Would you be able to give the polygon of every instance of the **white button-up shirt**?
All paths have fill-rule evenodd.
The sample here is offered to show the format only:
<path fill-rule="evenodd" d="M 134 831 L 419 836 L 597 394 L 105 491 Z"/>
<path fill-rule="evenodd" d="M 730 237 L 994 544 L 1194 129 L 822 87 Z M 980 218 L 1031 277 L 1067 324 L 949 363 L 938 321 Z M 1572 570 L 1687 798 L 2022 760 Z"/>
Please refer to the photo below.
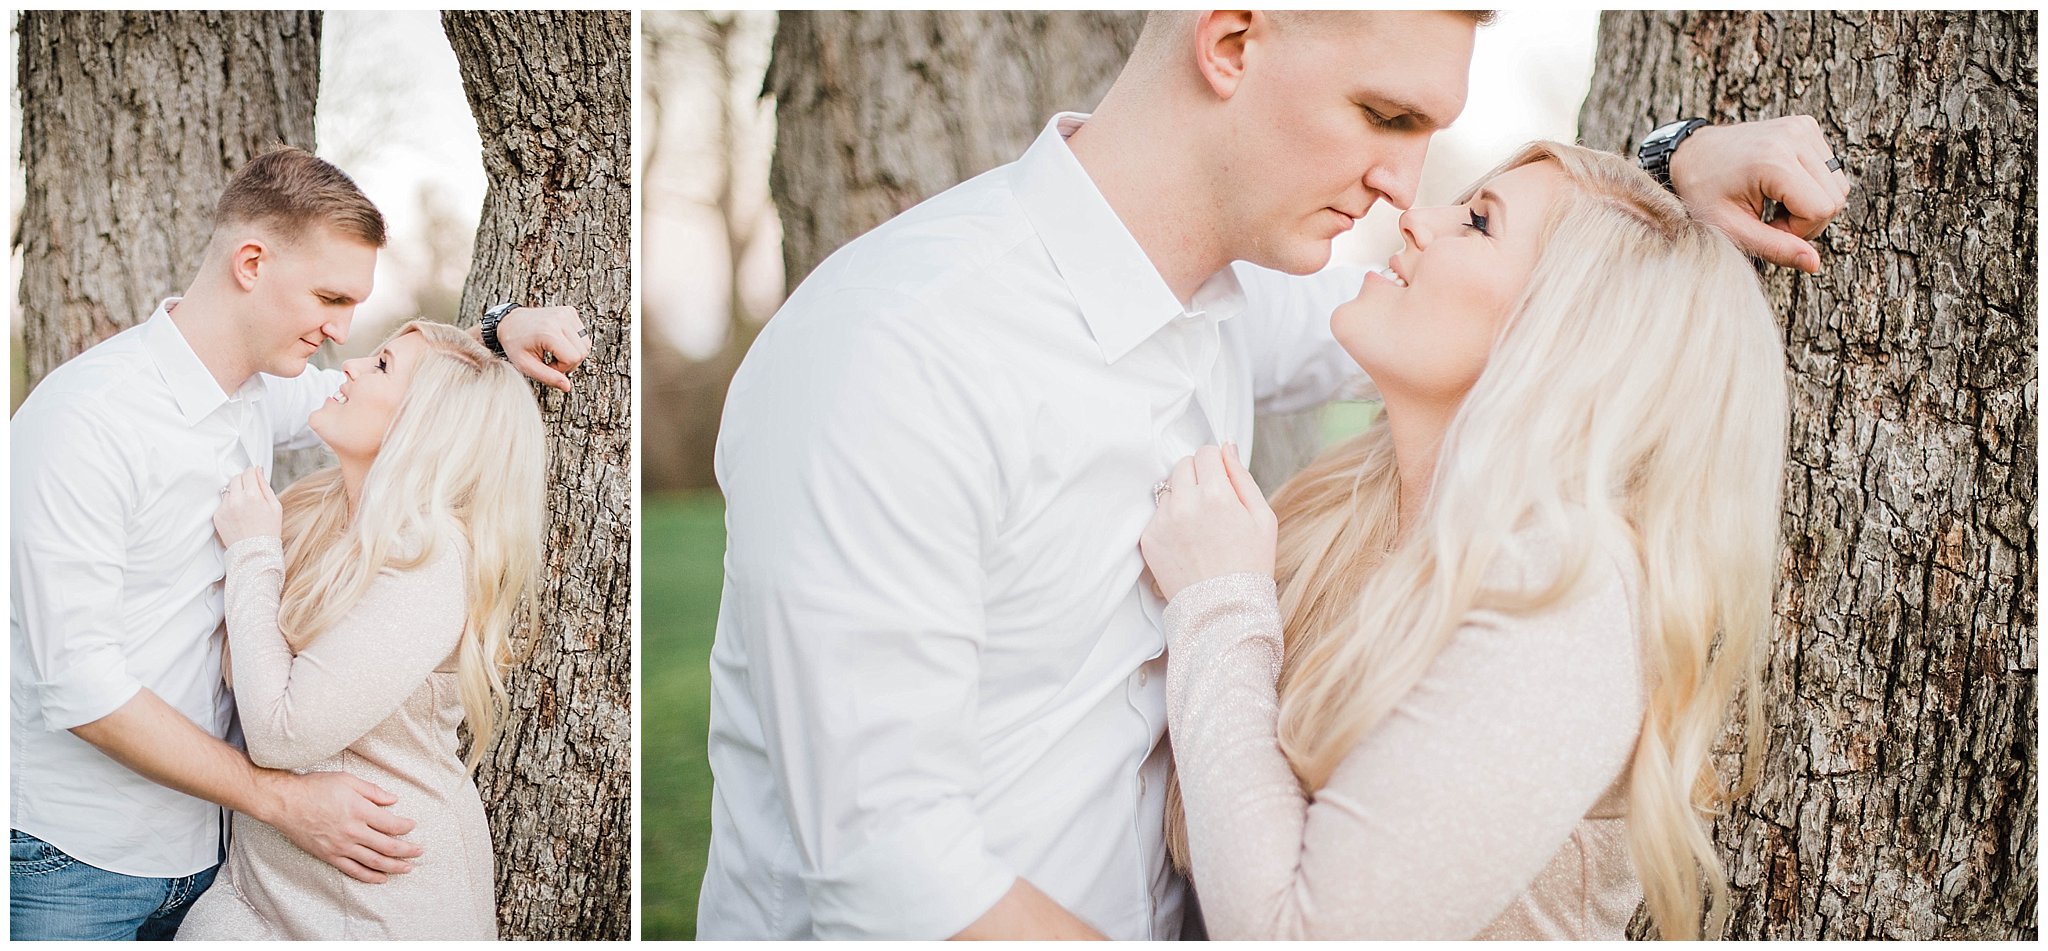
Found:
<path fill-rule="evenodd" d="M 344 379 L 340 371 L 312 369 L 294 380 L 258 375 L 231 396 L 223 392 L 169 317 L 170 299 L 146 322 L 105 340 L 49 374 L 28 397 L 11 421 L 11 827 L 46 840 L 89 865 L 129 875 L 168 878 L 196 873 L 219 861 L 220 811 L 217 806 L 148 781 L 68 731 L 114 712 L 146 687 L 210 734 L 227 737 L 234 709 L 220 672 L 223 562 L 212 523 L 223 486 L 252 464 L 271 469 L 273 449 L 317 445 L 306 418 Z"/>
<path fill-rule="evenodd" d="M 1201 443 L 1233 440 L 1249 452 L 1253 412 L 1299 409 L 1327 400 L 1359 372 L 1329 336 L 1329 313 L 1358 288 L 1363 272 L 1331 272 L 1304 280 L 1239 264 L 1211 278 L 1184 309 L 1064 143 L 1086 116 L 1057 116 L 1020 160 L 950 189 L 850 243 L 820 265 L 765 328 L 732 383 L 719 436 L 717 472 L 728 503 L 726 577 L 712 658 L 711 763 L 716 780 L 711 851 L 699 912 L 699 938 L 947 937 L 980 917 L 1022 876 L 1109 937 L 1171 939 L 1178 934 L 1183 889 L 1166 862 L 1162 826 L 1166 766 L 1162 623 L 1136 543 L 1153 510 L 1151 486 Z"/>

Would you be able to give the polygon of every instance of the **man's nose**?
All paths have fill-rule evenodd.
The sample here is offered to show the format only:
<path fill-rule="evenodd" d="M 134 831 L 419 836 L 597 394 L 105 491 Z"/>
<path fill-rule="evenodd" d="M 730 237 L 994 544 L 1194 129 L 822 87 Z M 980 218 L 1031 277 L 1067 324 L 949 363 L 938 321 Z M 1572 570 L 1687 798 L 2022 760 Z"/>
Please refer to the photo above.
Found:
<path fill-rule="evenodd" d="M 344 314 L 323 324 L 321 328 L 322 333 L 337 344 L 346 344 L 348 333 L 352 320 L 354 308 L 350 306 Z"/>
<path fill-rule="evenodd" d="M 1385 160 L 1375 164 L 1368 172 L 1364 182 L 1367 187 L 1381 194 L 1391 205 L 1404 210 L 1412 207 L 1419 191 L 1419 183 L 1428 142 L 1427 137 L 1417 135 L 1406 141 L 1394 144 L 1387 152 Z"/>

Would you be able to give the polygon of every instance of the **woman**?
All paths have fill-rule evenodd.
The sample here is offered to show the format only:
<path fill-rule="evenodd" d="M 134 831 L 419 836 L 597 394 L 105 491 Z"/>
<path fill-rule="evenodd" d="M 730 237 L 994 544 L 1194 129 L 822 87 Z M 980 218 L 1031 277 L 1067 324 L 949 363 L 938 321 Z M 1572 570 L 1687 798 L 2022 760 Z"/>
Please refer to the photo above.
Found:
<path fill-rule="evenodd" d="M 1168 605 L 1169 722 L 1184 816 L 1170 807 L 1169 842 L 1194 882 L 1212 936 L 1621 938 L 1640 899 L 1663 937 L 1693 937 L 1724 920 L 1726 886 L 1702 823 L 1719 787 L 1709 757 L 1733 698 L 1744 695 L 1754 724 L 1760 651 L 1769 625 L 1787 411 L 1782 343 L 1751 266 L 1730 244 L 1624 160 L 1570 145 L 1527 146 L 1455 206 L 1403 214 L 1404 249 L 1332 318 L 1333 333 L 1375 381 L 1385 407 L 1370 431 L 1313 463 L 1266 504 L 1231 450 L 1207 449 L 1175 468 L 1141 548 Z"/>
<path fill-rule="evenodd" d="M 424 849 L 409 871 L 376 885 L 358 881 L 293 846 L 277 830 L 237 813 L 228 856 L 215 884 L 191 909 L 179 938 L 403 939 L 495 937 L 494 875 L 489 832 L 471 773 L 490 746 L 506 694 L 501 675 L 514 656 L 510 636 L 520 613 L 532 631 L 544 488 L 542 422 L 520 373 L 453 326 L 414 320 L 372 354 L 343 364 L 349 380 L 309 419 L 339 465 L 307 477 L 273 498 L 258 469 L 245 472 L 225 492 L 215 525 L 227 550 L 226 603 L 229 672 L 249 755 L 261 767 L 348 772 L 397 796 L 396 811 L 418 823 L 409 840 Z M 472 738 L 465 758 L 458 750 L 456 727 L 466 720 Z"/>

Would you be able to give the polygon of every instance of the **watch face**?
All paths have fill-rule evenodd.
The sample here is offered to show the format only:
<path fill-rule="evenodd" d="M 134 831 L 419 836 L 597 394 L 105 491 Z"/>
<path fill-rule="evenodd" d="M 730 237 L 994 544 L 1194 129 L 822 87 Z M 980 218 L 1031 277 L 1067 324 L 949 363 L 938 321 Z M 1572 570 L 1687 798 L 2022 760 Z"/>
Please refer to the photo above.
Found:
<path fill-rule="evenodd" d="M 1656 129 L 1647 137 L 1646 141 L 1652 141 L 1671 137 L 1684 127 L 1689 120 L 1682 119 L 1667 124 Z"/>

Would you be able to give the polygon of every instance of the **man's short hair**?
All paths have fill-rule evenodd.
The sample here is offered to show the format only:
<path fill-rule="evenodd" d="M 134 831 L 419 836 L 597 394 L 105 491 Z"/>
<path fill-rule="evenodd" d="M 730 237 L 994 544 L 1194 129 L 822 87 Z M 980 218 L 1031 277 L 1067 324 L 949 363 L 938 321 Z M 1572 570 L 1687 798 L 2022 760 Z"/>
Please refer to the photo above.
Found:
<path fill-rule="evenodd" d="M 268 225 L 281 240 L 295 241 L 311 223 L 322 223 L 349 237 L 379 249 L 386 244 L 384 219 L 379 211 L 344 172 L 301 148 L 284 146 L 257 156 L 237 170 L 220 196 L 214 217 L 216 232 L 231 223 Z"/>

